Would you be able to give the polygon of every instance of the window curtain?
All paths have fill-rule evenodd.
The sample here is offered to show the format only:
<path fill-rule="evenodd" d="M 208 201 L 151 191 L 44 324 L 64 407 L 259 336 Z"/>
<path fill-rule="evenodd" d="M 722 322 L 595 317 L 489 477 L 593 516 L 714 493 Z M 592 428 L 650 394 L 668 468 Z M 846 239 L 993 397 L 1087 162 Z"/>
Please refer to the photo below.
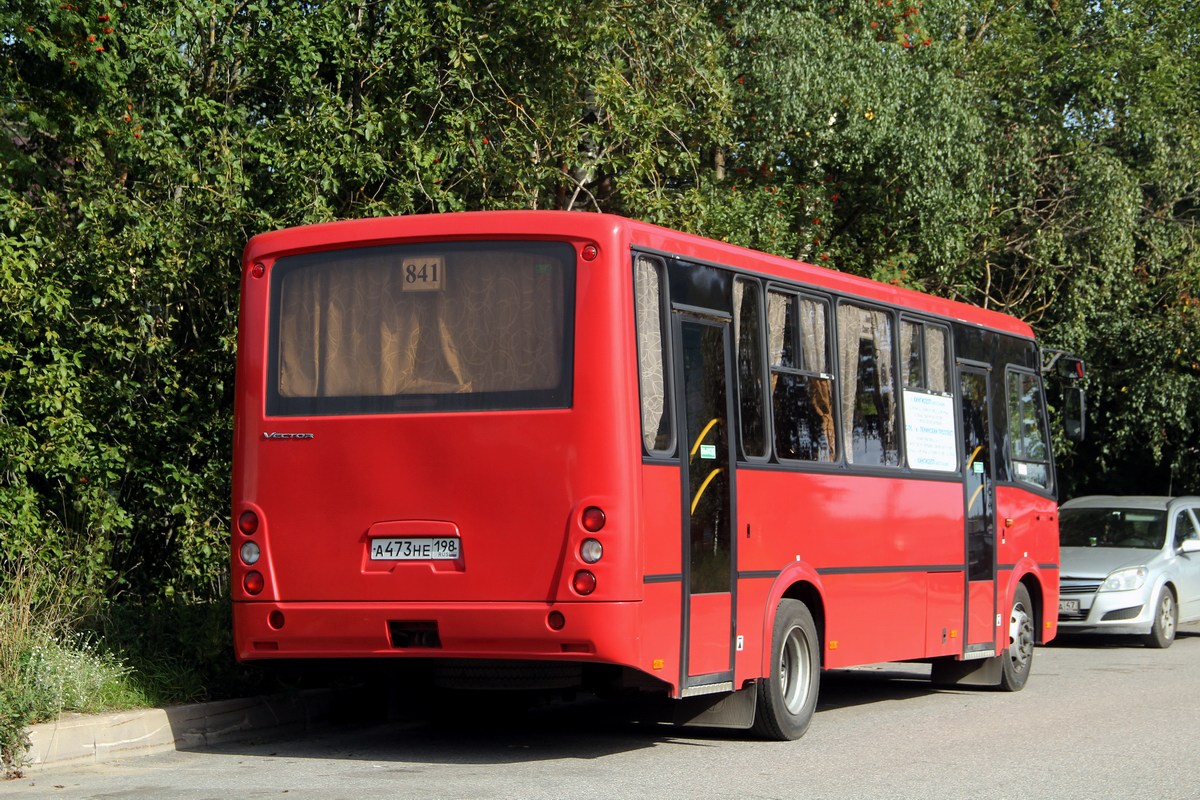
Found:
<path fill-rule="evenodd" d="M 666 389 L 663 352 L 662 277 L 656 261 L 643 257 L 638 257 L 635 269 L 635 305 L 641 396 L 641 417 L 643 440 L 647 451 L 662 450 L 667 445 L 660 435 L 666 428 Z"/>
<path fill-rule="evenodd" d="M 825 374 L 829 372 L 827 358 L 828 348 L 827 307 L 824 303 L 802 298 L 800 302 L 801 337 L 805 369 L 811 373 Z M 809 401 L 820 422 L 821 432 L 828 447 L 828 460 L 836 460 L 838 451 L 831 379 L 813 376 L 808 378 L 809 390 Z"/>
<path fill-rule="evenodd" d="M 930 391 L 946 394 L 950 392 L 948 383 L 949 377 L 947 343 L 946 331 L 942 328 L 926 325 L 925 330 L 926 358 L 929 387 Z"/>
<path fill-rule="evenodd" d="M 285 397 L 325 397 L 497 391 L 550 388 L 559 384 L 564 343 L 563 274 L 560 266 L 549 267 L 543 259 L 512 251 L 450 251 L 445 254 L 444 287 L 439 291 L 404 291 L 403 251 L 396 248 L 372 248 L 339 255 L 323 253 L 320 261 L 285 272 L 279 291 L 279 394 Z"/>

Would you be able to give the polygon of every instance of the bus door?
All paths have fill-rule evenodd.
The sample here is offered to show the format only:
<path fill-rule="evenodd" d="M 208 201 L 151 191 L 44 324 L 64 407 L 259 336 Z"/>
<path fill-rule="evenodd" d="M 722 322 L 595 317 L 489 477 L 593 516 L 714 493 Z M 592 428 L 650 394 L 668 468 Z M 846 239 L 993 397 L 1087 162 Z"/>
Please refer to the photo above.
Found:
<path fill-rule="evenodd" d="M 683 568 L 681 661 L 683 694 L 698 694 L 732 688 L 734 641 L 733 519 L 734 463 L 730 434 L 733 415 L 730 364 L 730 320 L 676 311 L 674 315 L 674 339 L 677 398 L 682 435 L 680 443 L 682 518 L 682 564 Z"/>
<path fill-rule="evenodd" d="M 965 514 L 965 544 L 967 576 L 965 658 L 994 656 L 997 636 L 996 600 L 995 493 L 993 478 L 989 392 L 990 372 L 981 368 L 960 366 L 959 377 L 962 401 Z"/>

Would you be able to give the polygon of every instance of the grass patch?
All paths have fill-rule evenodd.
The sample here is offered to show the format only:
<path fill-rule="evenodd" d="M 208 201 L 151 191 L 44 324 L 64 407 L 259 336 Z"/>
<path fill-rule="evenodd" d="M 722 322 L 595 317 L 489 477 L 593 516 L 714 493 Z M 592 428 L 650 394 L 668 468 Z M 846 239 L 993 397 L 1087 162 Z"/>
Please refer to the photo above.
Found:
<path fill-rule="evenodd" d="M 164 600 L 148 604 L 112 604 L 93 624 L 97 638 L 109 652 L 118 653 L 131 668 L 133 677 L 152 705 L 167 705 L 244 696 L 273 689 L 271 677 L 261 670 L 238 664 L 234 656 L 229 598 L 221 598 L 207 602 Z"/>
<path fill-rule="evenodd" d="M 20 777 L 28 762 L 29 726 L 68 712 L 94 713 L 255 695 L 328 684 L 329 676 L 317 669 L 241 665 L 234 658 L 229 597 L 206 602 L 169 600 L 141 603 L 109 602 L 101 611 L 84 614 L 70 600 L 66 582 L 35 576 L 18 567 L 14 574 L 0 574 L 0 765 L 6 778 Z"/>
<path fill-rule="evenodd" d="M 9 575 L 0 575 L 0 768 L 8 778 L 19 777 L 27 759 L 29 725 L 52 713 L 53 701 L 40 693 L 35 677 L 57 682 L 56 676 L 41 676 L 36 673 L 43 663 L 35 654 L 48 652 L 59 635 L 71 631 L 74 622 L 71 604 L 63 600 L 68 594 L 59 590 L 66 584 L 43 575 L 28 572 L 21 563 Z"/>
<path fill-rule="evenodd" d="M 30 643 L 22 665 L 22 684 L 33 701 L 33 722 L 49 720 L 65 711 L 90 713 L 149 705 L 149 699 L 132 677 L 133 670 L 121 658 L 100 649 L 89 634 L 39 632 Z"/>

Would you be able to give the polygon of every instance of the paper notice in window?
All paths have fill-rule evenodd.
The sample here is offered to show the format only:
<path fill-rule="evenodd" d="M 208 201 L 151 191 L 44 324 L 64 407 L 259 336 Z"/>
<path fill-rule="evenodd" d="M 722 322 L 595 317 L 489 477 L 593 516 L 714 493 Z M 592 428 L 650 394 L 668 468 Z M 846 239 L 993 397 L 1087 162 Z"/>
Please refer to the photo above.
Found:
<path fill-rule="evenodd" d="M 952 472 L 957 468 L 957 455 L 953 398 L 945 396 L 907 390 L 904 393 L 904 404 L 907 460 L 910 467 L 916 469 Z"/>

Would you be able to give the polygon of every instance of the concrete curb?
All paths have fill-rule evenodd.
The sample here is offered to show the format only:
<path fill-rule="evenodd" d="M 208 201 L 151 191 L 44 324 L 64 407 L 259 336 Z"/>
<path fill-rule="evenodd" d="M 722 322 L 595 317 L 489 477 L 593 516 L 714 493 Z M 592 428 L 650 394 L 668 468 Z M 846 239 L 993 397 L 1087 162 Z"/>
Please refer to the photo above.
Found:
<path fill-rule="evenodd" d="M 249 738 L 267 731 L 277 733 L 286 729 L 306 730 L 315 723 L 337 717 L 356 705 L 354 693 L 348 690 L 310 690 L 283 695 L 221 701 L 93 715 L 66 714 L 54 721 L 31 726 L 28 771 L 45 767 L 99 762 L 116 758 L 172 750 L 195 749 Z"/>

